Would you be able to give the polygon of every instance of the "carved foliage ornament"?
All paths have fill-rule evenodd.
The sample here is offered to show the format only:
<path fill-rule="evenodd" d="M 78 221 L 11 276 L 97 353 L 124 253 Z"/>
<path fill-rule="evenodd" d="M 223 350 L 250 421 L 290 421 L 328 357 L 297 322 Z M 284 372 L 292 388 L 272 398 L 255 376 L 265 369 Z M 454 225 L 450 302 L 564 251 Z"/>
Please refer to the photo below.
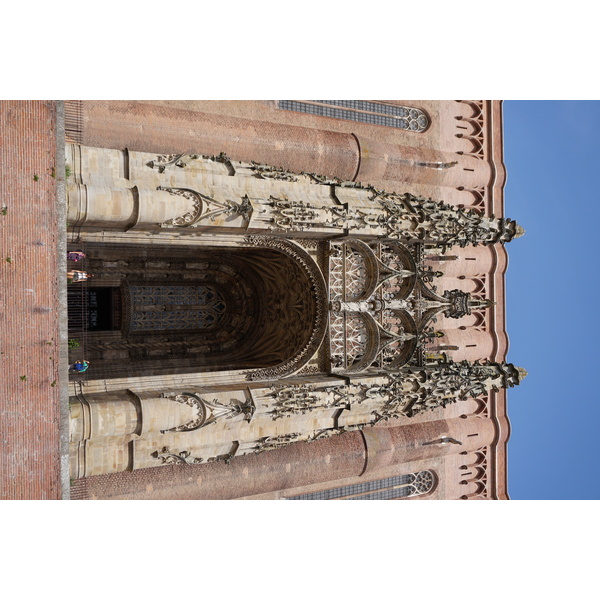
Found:
<path fill-rule="evenodd" d="M 370 190 L 373 209 L 350 208 L 347 204 L 320 206 L 301 201 L 291 201 L 284 197 L 271 197 L 261 201 L 264 206 L 262 220 L 267 221 L 271 229 L 293 231 L 327 227 L 364 233 L 372 231 L 378 237 L 411 241 L 425 241 L 436 244 L 443 249 L 453 245 L 484 244 L 508 241 L 523 234 L 524 230 L 510 219 L 498 219 L 493 216 L 485 217 L 472 210 L 459 209 L 447 204 L 407 194 L 401 195 L 387 192 L 355 182 L 346 182 L 309 173 L 295 174 L 280 168 L 250 162 L 248 166 L 259 177 L 297 183 L 300 178 L 322 185 L 337 187 L 349 187 Z M 158 189 L 184 196 L 193 202 L 193 210 L 166 223 L 181 227 L 192 226 L 202 220 L 214 220 L 217 215 L 240 216 L 248 220 L 252 211 L 249 199 L 245 197 L 238 202 L 230 200 L 218 200 L 186 188 L 159 187 Z M 165 167 L 173 165 L 182 167 L 186 164 L 182 159 L 185 155 L 160 155 L 148 165 L 164 171 Z M 217 157 L 202 157 L 227 164 L 235 174 L 231 161 L 222 153 Z"/>
<path fill-rule="evenodd" d="M 194 225 L 199 222 L 208 220 L 214 222 L 215 218 L 220 215 L 225 215 L 233 218 L 240 216 L 248 220 L 252 212 L 252 208 L 249 199 L 245 195 L 238 203 L 228 199 L 220 201 L 208 196 L 187 188 L 177 188 L 158 186 L 158 190 L 166 191 L 171 194 L 181 196 L 193 202 L 193 209 L 185 214 L 165 222 L 164 225 L 173 225 L 179 227 L 189 227 Z"/>
<path fill-rule="evenodd" d="M 343 386 L 324 388 L 308 385 L 273 386 L 267 396 L 273 400 L 272 418 L 276 419 L 293 414 L 303 414 L 312 410 L 333 408 L 348 409 L 355 403 L 366 403 L 373 408 L 370 421 L 347 426 L 327 428 L 305 433 L 292 432 L 275 436 L 265 436 L 256 440 L 249 450 L 256 453 L 277 449 L 298 441 L 314 441 L 349 431 L 355 431 L 391 418 L 408 417 L 464 399 L 469 395 L 475 397 L 494 389 L 518 385 L 526 373 L 508 363 L 470 363 L 464 361 L 460 363 L 449 363 L 433 368 L 412 369 L 405 368 L 395 374 L 388 374 L 383 383 L 372 385 L 351 383 Z M 225 405 L 216 400 L 205 401 L 194 394 L 169 394 L 173 400 L 195 406 L 198 416 L 178 431 L 190 431 L 203 425 L 203 418 L 210 410 L 213 420 L 244 414 L 244 406 L 249 417 L 254 410 L 250 402 Z M 166 446 L 151 455 L 165 464 L 185 463 L 194 464 L 202 462 L 202 458 L 192 456 L 189 451 L 174 452 Z M 207 460 L 229 460 L 238 451 L 239 443 L 235 442 L 232 451 L 225 455 L 213 457 Z M 423 444 L 461 444 L 459 440 L 443 437 Z"/>
<path fill-rule="evenodd" d="M 159 451 L 154 451 L 151 456 L 159 460 L 163 465 L 168 464 L 198 464 L 203 462 L 203 458 L 192 457 L 190 452 L 185 450 L 178 453 L 171 451 L 170 447 L 166 446 Z"/>
<path fill-rule="evenodd" d="M 453 245 L 461 246 L 507 242 L 522 234 L 522 230 L 513 220 L 482 216 L 475 211 L 459 209 L 443 203 L 407 194 L 402 195 L 392 194 L 366 186 L 372 193 L 373 208 L 351 208 L 347 204 L 319 206 L 308 202 L 272 196 L 259 202 L 262 206 L 260 220 L 266 222 L 271 230 L 298 231 L 327 228 L 362 233 L 371 233 L 380 238 L 402 240 L 408 242 L 422 241 L 434 244 L 444 249 Z"/>
<path fill-rule="evenodd" d="M 190 160 L 194 160 L 198 159 L 198 155 L 185 153 L 180 154 L 169 154 L 159 155 L 153 160 L 145 164 L 151 168 L 157 168 L 159 173 L 163 173 L 166 168 L 173 166 L 183 168 L 187 166 L 187 163 L 183 160 L 187 155 Z"/>
<path fill-rule="evenodd" d="M 253 449 L 254 453 L 260 453 L 264 451 L 273 450 L 286 446 L 295 441 L 299 441 L 300 435 L 299 433 L 290 433 L 277 436 L 266 436 L 259 439 Z"/>
<path fill-rule="evenodd" d="M 387 226 L 389 237 L 411 239 L 432 242 L 444 249 L 453 245 L 465 246 L 469 244 L 489 244 L 497 242 L 508 242 L 522 233 L 522 229 L 511 219 L 498 219 L 493 216 L 484 217 L 471 210 L 463 210 L 444 203 L 414 196 L 410 194 L 398 195 L 374 190 L 375 194 L 373 199 L 377 198 L 386 213 L 385 217 L 378 219 L 378 224 Z"/>
<path fill-rule="evenodd" d="M 154 451 L 151 456 L 161 461 L 161 464 L 199 464 L 204 462 L 204 458 L 192 456 L 190 452 L 186 450 L 181 451 L 177 453 L 173 451 L 167 445 L 159 451 Z M 239 442 L 234 442 L 231 449 L 228 453 L 221 455 L 208 458 L 206 462 L 212 462 L 222 460 L 228 465 L 239 448 Z"/>
<path fill-rule="evenodd" d="M 300 231 L 326 227 L 366 233 L 371 231 L 379 237 L 409 241 L 427 241 L 445 248 L 456 244 L 460 246 L 505 242 L 522 235 L 523 229 L 510 219 L 497 219 L 493 217 L 484 217 L 474 211 L 460 209 L 444 203 L 407 194 L 399 195 L 354 182 L 345 182 L 312 174 L 301 173 L 315 183 L 328 186 L 339 187 L 351 187 L 369 190 L 374 204 L 372 209 L 351 208 L 347 204 L 318 206 L 307 202 L 272 196 L 262 201 L 262 220 L 267 221 L 272 230 Z M 292 182 L 297 176 L 281 169 L 254 164 L 251 168 L 264 175 Z"/>
<path fill-rule="evenodd" d="M 350 409 L 353 404 L 367 403 L 373 407 L 372 421 L 347 427 L 340 427 L 320 430 L 309 435 L 297 433 L 260 438 L 253 450 L 257 452 L 275 449 L 296 441 L 312 441 L 347 431 L 361 429 L 365 426 L 393 418 L 412 417 L 425 411 L 436 409 L 470 396 L 476 397 L 500 386 L 507 387 L 518 384 L 523 375 L 522 371 L 509 364 L 485 363 L 481 364 L 464 362 L 458 363 L 451 362 L 436 368 L 412 369 L 406 368 L 397 374 L 385 376 L 387 381 L 375 385 L 362 383 L 326 388 L 319 388 L 312 384 L 281 386 L 271 386 L 271 391 L 267 396 L 273 399 L 272 419 L 276 419 L 297 414 L 305 414 L 313 410 L 335 408 Z M 427 443 L 461 443 L 449 438 Z"/>
<path fill-rule="evenodd" d="M 343 407 L 348 409 L 350 405 L 345 395 L 332 393 L 335 388 L 319 389 L 318 391 L 315 385 L 308 384 L 297 386 L 271 386 L 271 391 L 267 396 L 273 400 L 271 414 L 273 420 L 291 416 L 297 414 L 304 414 L 317 409 L 326 409 Z"/>
<path fill-rule="evenodd" d="M 410 369 L 390 376 L 390 387 L 394 390 L 377 413 L 379 419 L 386 420 L 391 417 L 396 418 L 403 416 L 411 417 L 422 412 L 446 406 L 451 403 L 471 397 L 476 398 L 492 390 L 497 391 L 501 388 L 507 388 L 518 384 L 524 375 L 521 370 L 508 363 L 471 363 L 464 361 L 457 363 L 450 361 L 438 367 L 419 370 Z"/>
<path fill-rule="evenodd" d="M 242 414 L 245 420 L 250 421 L 255 410 L 255 407 L 250 399 L 244 402 L 234 399 L 230 400 L 229 404 L 224 404 L 217 399 L 207 400 L 193 393 L 171 393 L 163 394 L 162 397 L 190 406 L 194 409 L 194 417 L 188 422 L 182 425 L 167 430 L 163 430 L 162 433 L 168 432 L 176 432 L 193 431 L 205 426 L 215 423 L 220 419 L 230 419 Z"/>
<path fill-rule="evenodd" d="M 279 168 L 261 164 L 251 161 L 251 169 L 255 172 L 257 177 L 264 179 L 271 179 L 292 182 L 297 182 L 300 178 L 294 174 L 287 171 L 282 168 Z"/>
<path fill-rule="evenodd" d="M 449 362 L 435 368 L 405 368 L 395 374 L 386 375 L 386 382 L 375 384 L 349 384 L 337 387 L 319 388 L 311 384 L 284 386 L 273 386 L 268 396 L 273 399 L 272 419 L 276 419 L 295 414 L 303 414 L 318 409 L 341 408 L 349 409 L 354 404 L 368 403 L 373 409 L 374 422 L 402 417 L 412 417 L 425 411 L 436 409 L 466 398 L 470 396 L 475 398 L 492 390 L 517 385 L 523 376 L 522 371 L 509 364 L 485 363 L 481 364 L 464 361 L 460 363 Z"/>

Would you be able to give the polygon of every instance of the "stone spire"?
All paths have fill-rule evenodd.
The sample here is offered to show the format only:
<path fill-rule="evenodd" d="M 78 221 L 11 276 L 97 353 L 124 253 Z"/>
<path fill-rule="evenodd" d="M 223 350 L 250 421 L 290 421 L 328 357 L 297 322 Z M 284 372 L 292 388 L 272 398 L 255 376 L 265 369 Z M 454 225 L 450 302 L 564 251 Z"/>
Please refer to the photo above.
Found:
<path fill-rule="evenodd" d="M 501 243 L 508 242 L 524 233 L 524 229 L 511 219 L 481 216 L 477 211 L 460 209 L 444 203 L 417 197 L 410 194 L 401 195 L 378 192 L 377 198 L 387 214 L 386 225 L 389 230 L 389 237 L 410 240 L 421 241 L 444 248 L 456 245 L 463 247 L 470 245 Z"/>

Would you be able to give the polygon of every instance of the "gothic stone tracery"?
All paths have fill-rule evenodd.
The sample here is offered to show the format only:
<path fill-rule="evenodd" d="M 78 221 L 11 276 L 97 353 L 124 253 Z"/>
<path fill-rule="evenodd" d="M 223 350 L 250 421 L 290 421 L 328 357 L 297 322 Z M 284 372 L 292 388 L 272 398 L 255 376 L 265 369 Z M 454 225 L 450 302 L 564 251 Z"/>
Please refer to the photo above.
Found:
<path fill-rule="evenodd" d="M 309 173 L 293 173 L 272 166 L 234 161 L 225 156 L 128 154 L 130 180 L 115 180 L 110 193 L 86 181 L 86 173 L 76 173 L 78 183 L 70 188 L 69 204 L 78 226 L 92 237 L 98 228 L 162 239 L 171 248 L 195 239 L 199 247 L 185 246 L 185 258 L 153 262 L 142 242 L 143 257 L 101 261 L 106 249 L 99 241 L 92 259 L 104 270 L 99 275 L 122 286 L 127 327 L 112 336 L 98 336 L 98 349 L 107 354 L 136 346 L 148 353 L 147 339 L 132 340 L 131 334 L 177 330 L 182 337 L 159 338 L 156 356 L 164 358 L 172 343 L 189 353 L 192 343 L 185 330 L 216 334 L 193 347 L 204 363 L 189 363 L 188 373 L 204 365 L 210 371 L 226 373 L 233 365 L 244 372 L 225 387 L 206 377 L 209 385 L 165 391 L 139 400 L 135 406 L 136 426 L 120 430 L 120 420 L 80 441 L 73 455 L 108 452 L 118 435 L 129 453 L 116 467 L 73 458 L 76 477 L 128 468 L 143 468 L 165 464 L 195 464 L 280 448 L 298 441 L 309 442 L 394 419 L 409 418 L 518 384 L 523 374 L 509 364 L 454 362 L 443 350 L 444 333 L 436 329 L 438 319 L 458 319 L 490 308 L 483 295 L 452 288 L 438 294 L 436 281 L 442 273 L 431 265 L 431 258 L 445 260 L 453 247 L 507 242 L 523 232 L 514 222 L 408 194 L 399 194 Z M 93 414 L 130 401 L 118 395 L 111 401 L 93 397 L 78 415 Z M 244 334 L 217 347 L 219 327 Z M 213 264 L 220 261 L 230 270 L 225 278 Z M 108 197 L 116 218 L 103 213 Z M 188 360 L 189 354 L 173 354 L 174 361 Z M 180 271 L 172 268 L 181 259 Z"/>

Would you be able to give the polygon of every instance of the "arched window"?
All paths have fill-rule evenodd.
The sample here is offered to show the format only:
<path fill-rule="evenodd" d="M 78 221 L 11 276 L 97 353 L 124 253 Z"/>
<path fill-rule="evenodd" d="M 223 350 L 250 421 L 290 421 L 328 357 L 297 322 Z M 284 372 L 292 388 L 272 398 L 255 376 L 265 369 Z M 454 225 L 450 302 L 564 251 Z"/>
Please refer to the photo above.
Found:
<path fill-rule="evenodd" d="M 423 495 L 432 491 L 436 482 L 436 476 L 432 471 L 426 470 L 420 472 L 352 485 L 296 496 L 287 499 L 292 500 L 388 500 Z"/>
<path fill-rule="evenodd" d="M 422 110 L 412 107 L 395 105 L 359 100 L 318 100 L 310 101 L 280 100 L 277 108 L 322 116 L 396 128 L 416 132 L 424 132 L 430 124 L 428 117 Z"/>
<path fill-rule="evenodd" d="M 194 329 L 207 329 L 216 325 L 226 310 L 225 303 L 220 293 L 214 287 L 203 285 L 180 285 L 164 286 L 142 285 L 130 285 L 129 290 L 131 301 L 131 324 L 130 328 L 131 332 L 148 331 Z"/>

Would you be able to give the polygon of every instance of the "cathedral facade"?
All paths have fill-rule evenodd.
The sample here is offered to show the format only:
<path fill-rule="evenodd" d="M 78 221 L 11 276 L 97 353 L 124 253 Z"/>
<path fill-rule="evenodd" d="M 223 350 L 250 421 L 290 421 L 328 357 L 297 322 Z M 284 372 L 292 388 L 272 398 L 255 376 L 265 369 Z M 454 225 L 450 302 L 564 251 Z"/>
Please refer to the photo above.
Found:
<path fill-rule="evenodd" d="M 508 346 L 504 310 L 505 244 L 524 232 L 515 222 L 503 216 L 502 103 L 483 101 L 421 101 L 65 102 L 69 249 L 86 253 L 81 268 L 94 277 L 68 286 L 70 360 L 89 360 L 88 371 L 71 374 L 69 406 L 71 497 L 75 499 L 501 499 L 506 498 L 506 444 L 510 430 L 506 409 L 506 389 L 521 382 L 525 371 L 505 362 Z"/>

